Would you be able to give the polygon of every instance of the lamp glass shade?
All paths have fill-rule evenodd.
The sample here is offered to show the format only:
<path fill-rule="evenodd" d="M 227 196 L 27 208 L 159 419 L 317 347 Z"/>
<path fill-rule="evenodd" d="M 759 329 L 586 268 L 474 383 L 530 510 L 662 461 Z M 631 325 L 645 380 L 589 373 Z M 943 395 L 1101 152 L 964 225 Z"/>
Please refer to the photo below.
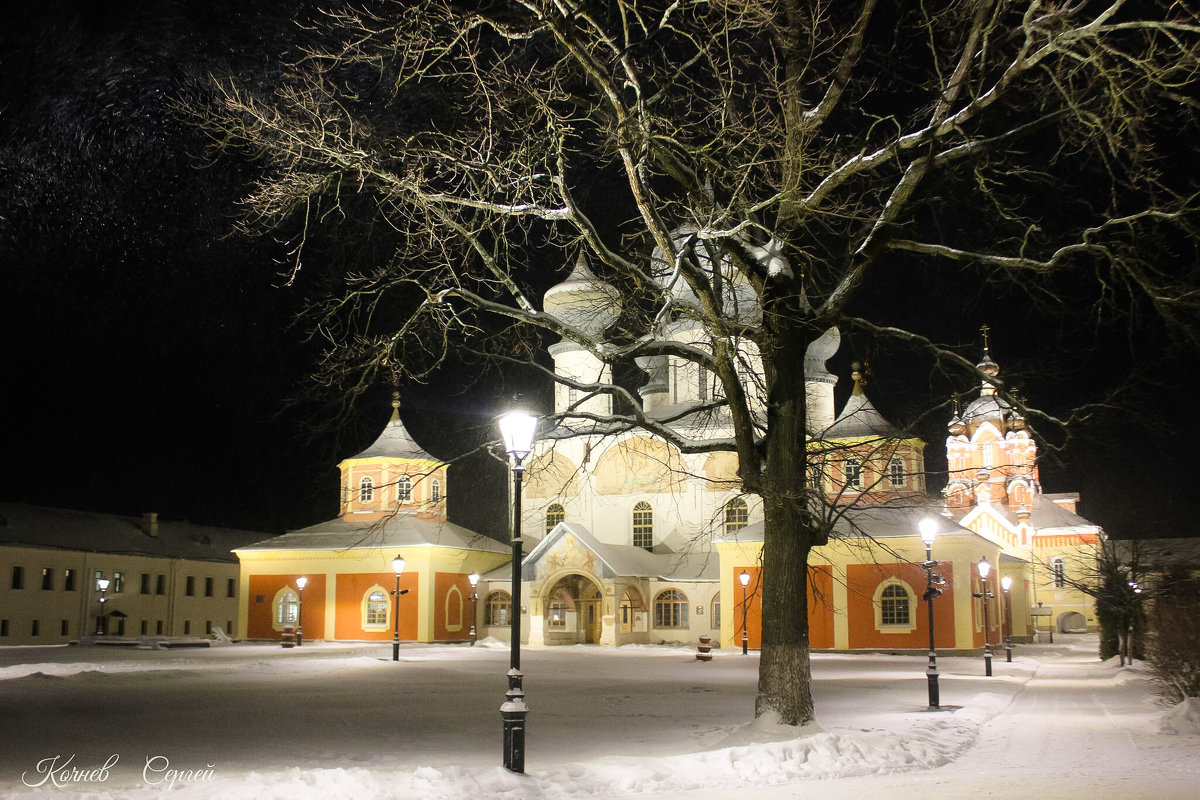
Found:
<path fill-rule="evenodd" d="M 296 579 L 296 584 L 299 589 L 302 590 L 306 587 L 308 580 L 306 577 L 302 576 Z"/>
<path fill-rule="evenodd" d="M 743 571 L 738 578 L 742 586 L 745 587 L 748 585 L 750 579 L 750 575 L 747 571 Z"/>
<path fill-rule="evenodd" d="M 513 411 L 502 415 L 499 420 L 499 426 L 505 449 L 507 453 L 517 458 L 524 458 L 531 451 L 538 421 L 538 417 L 527 412 Z"/>
<path fill-rule="evenodd" d="M 922 541 L 927 545 L 932 545 L 937 535 L 937 523 L 933 518 L 925 517 L 919 521 L 918 526 Z"/>
<path fill-rule="evenodd" d="M 480 579 L 480 575 L 477 573 L 473 573 L 468 576 L 469 583 L 473 588 L 476 587 Z"/>
<path fill-rule="evenodd" d="M 106 591 L 109 587 L 110 583 L 109 579 L 102 578 L 97 580 L 97 585 L 100 591 Z"/>
<path fill-rule="evenodd" d="M 404 570 L 406 563 L 405 559 L 401 556 L 396 556 L 392 561 L 393 570 L 398 577 Z"/>
<path fill-rule="evenodd" d="M 982 579 L 986 579 L 989 575 L 991 566 L 985 556 L 977 565 L 978 573 Z"/>
<path fill-rule="evenodd" d="M 1010 576 L 1004 576 L 1001 580 L 1001 586 L 1004 591 L 1008 591 L 1011 587 L 1013 578 Z"/>

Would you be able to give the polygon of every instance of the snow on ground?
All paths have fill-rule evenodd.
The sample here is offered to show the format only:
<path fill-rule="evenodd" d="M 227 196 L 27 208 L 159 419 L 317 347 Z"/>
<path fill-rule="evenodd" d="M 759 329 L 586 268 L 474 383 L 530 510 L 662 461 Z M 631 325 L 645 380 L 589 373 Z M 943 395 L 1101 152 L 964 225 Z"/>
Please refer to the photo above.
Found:
<path fill-rule="evenodd" d="M 683 647 L 571 647 L 522 649 L 529 716 L 526 775 L 514 775 L 501 768 L 501 720 L 509 648 L 491 640 L 474 647 L 405 645 L 396 664 L 389 645 L 310 644 L 290 650 L 258 643 L 200 650 L 146 650 L 100 647 L 0 648 L 0 797 L 148 798 L 169 790 L 174 798 L 333 800 L 337 798 L 471 798 L 475 800 L 578 797 L 779 798 L 947 797 L 1190 798 L 1200 795 L 1200 705 L 1195 700 L 1170 710 L 1155 702 L 1144 669 L 1097 660 L 1095 636 L 1071 636 L 1055 645 L 1021 646 L 1011 664 L 997 657 L 992 678 L 984 677 L 981 658 L 940 658 L 942 704 L 954 710 L 926 711 L 925 657 L 880 654 L 818 654 L 813 658 L 818 724 L 796 729 L 752 716 L 758 658 L 727 650 L 705 664 Z"/>

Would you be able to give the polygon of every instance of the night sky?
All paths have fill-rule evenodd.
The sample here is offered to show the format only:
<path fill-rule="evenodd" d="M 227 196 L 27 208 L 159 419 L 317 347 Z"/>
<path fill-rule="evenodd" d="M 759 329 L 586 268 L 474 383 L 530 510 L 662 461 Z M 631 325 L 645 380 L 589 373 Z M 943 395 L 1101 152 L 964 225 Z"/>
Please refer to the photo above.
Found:
<path fill-rule="evenodd" d="M 290 16 L 307 13 L 307 3 L 209 2 L 44 2 L 8 18 L 0 32 L 0 341 L 5 356 L 0 407 L 6 425 L 0 453 L 0 500 L 128 514 L 156 511 L 166 517 L 276 532 L 320 521 L 337 514 L 336 462 L 368 445 L 388 418 L 391 387 L 379 386 L 346 411 L 341 399 L 304 391 L 320 351 L 294 319 L 349 259 L 336 241 L 318 243 L 300 280 L 284 286 L 287 245 L 281 238 L 248 239 L 231 234 L 237 200 L 254 173 L 254 165 L 227 158 L 212 164 L 203 157 L 203 139 L 171 114 L 171 98 L 202 100 L 211 76 L 235 74 L 252 85 L 266 85 L 303 38 Z M 1028 315 L 1023 296 L 986 287 L 907 284 L 895 287 L 911 301 L 875 298 L 887 323 L 903 324 L 905 314 L 935 320 L 939 333 L 974 358 L 981 322 L 992 326 L 993 355 L 1008 376 L 1018 376 L 1027 399 L 1056 413 L 1094 399 L 1133 374 L 1138 378 L 1123 410 L 1099 414 L 1077 430 L 1060 456 L 1043 462 L 1044 490 L 1082 492 L 1082 512 L 1118 536 L 1191 534 L 1200 505 L 1189 485 L 1200 443 L 1192 394 L 1197 358 L 1148 321 L 1129 336 L 1124 325 L 1096 326 Z M 406 423 L 419 442 L 440 458 L 454 458 L 485 439 L 513 380 L 448 371 L 426 386 L 402 388 Z M 922 366 L 853 335 L 832 365 L 849 391 L 848 361 L 866 355 L 872 362 L 871 396 L 885 414 L 902 415 L 945 399 L 945 381 Z M 464 524 L 500 533 L 495 491 L 481 496 L 453 485 L 450 512 Z M 947 412 L 930 415 L 920 429 L 939 463 Z M 462 473 L 490 464 L 477 456 Z"/>

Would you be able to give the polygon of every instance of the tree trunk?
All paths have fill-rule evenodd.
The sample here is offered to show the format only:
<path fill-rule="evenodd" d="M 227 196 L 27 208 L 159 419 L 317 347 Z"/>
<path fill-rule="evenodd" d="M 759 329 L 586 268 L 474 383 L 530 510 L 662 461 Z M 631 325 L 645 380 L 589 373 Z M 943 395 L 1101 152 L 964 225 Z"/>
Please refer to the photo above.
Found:
<path fill-rule="evenodd" d="M 806 401 L 803 361 L 809 337 L 801 330 L 781 331 L 776 327 L 771 349 L 764 353 L 764 364 L 768 385 L 768 441 L 763 475 L 764 527 L 762 595 L 762 638 L 756 716 L 775 712 L 783 724 L 802 725 L 814 720 L 808 634 L 808 555 L 812 546 L 823 543 L 817 536 L 817 527 L 805 501 L 807 472 Z"/>

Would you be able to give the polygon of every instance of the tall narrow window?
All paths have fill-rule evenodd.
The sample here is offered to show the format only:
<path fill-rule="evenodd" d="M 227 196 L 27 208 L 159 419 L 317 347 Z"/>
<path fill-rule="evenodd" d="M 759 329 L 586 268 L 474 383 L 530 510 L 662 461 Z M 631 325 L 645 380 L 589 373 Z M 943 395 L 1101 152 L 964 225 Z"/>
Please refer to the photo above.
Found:
<path fill-rule="evenodd" d="M 374 489 L 372 477 L 367 476 L 361 479 L 359 487 L 359 501 L 364 503 L 373 501 Z"/>
<path fill-rule="evenodd" d="M 402 503 L 412 503 L 412 480 L 407 476 L 401 476 L 397 482 L 397 502 Z"/>
<path fill-rule="evenodd" d="M 849 458 L 844 461 L 845 483 L 847 488 L 862 489 L 862 469 L 861 462 L 855 458 Z"/>
<path fill-rule="evenodd" d="M 112 593 L 119 593 L 123 591 L 123 573 L 119 571 L 114 571 L 111 586 L 110 588 Z"/>
<path fill-rule="evenodd" d="M 232 598 L 236 596 L 236 578 L 227 578 L 227 597 Z"/>
<path fill-rule="evenodd" d="M 898 584 L 892 584 L 885 587 L 880 595 L 881 609 L 881 625 L 911 625 L 910 617 L 909 596 L 904 587 Z"/>
<path fill-rule="evenodd" d="M 1063 557 L 1056 556 L 1051 559 L 1050 565 L 1051 569 L 1052 582 L 1053 588 L 1066 588 L 1065 567 L 1065 563 Z"/>
<path fill-rule="evenodd" d="M 53 590 L 53 569 L 49 568 L 44 568 L 42 572 L 42 579 L 41 588 L 44 590 Z"/>
<path fill-rule="evenodd" d="M 276 601 L 276 605 L 275 622 L 279 625 L 294 625 L 298 618 L 299 599 L 297 594 L 288 588 L 279 594 Z"/>
<path fill-rule="evenodd" d="M 76 570 L 68 568 L 64 570 L 64 585 L 63 587 L 65 591 L 75 591 Z"/>
<path fill-rule="evenodd" d="M 140 580 L 140 594 L 146 595 L 150 594 L 150 574 L 142 572 Z"/>
<path fill-rule="evenodd" d="M 441 499 L 441 484 L 439 480 L 435 479 L 431 483 L 431 503 L 439 503 Z"/>
<path fill-rule="evenodd" d="M 364 628 L 373 627 L 386 627 L 388 623 L 388 616 L 390 608 L 387 593 L 382 589 L 377 588 L 368 593 L 364 607 Z"/>
<path fill-rule="evenodd" d="M 713 599 L 711 603 L 711 609 L 710 624 L 713 629 L 720 629 L 721 625 L 720 616 L 721 618 L 721 603 L 720 594 L 718 593 Z"/>
<path fill-rule="evenodd" d="M 905 479 L 904 461 L 900 458 L 894 458 L 889 461 L 888 468 L 888 473 L 889 481 L 893 487 L 900 487 L 904 485 Z"/>
<path fill-rule="evenodd" d="M 709 398 L 709 373 L 707 369 L 699 366 L 698 371 L 699 375 L 698 388 L 698 397 L 700 401 L 707 401 Z"/>
<path fill-rule="evenodd" d="M 653 550 L 653 512 L 649 503 L 645 501 L 640 501 L 634 506 L 632 516 L 633 538 L 633 545 L 648 550 Z"/>
<path fill-rule="evenodd" d="M 205 577 L 205 597 L 214 597 L 214 579 L 211 577 Z"/>
<path fill-rule="evenodd" d="M 724 528 L 726 534 L 740 530 L 746 526 L 748 522 L 748 507 L 745 501 L 741 498 L 733 498 L 726 504 L 724 512 Z"/>
<path fill-rule="evenodd" d="M 547 507 L 545 522 L 545 532 L 548 534 L 554 527 L 565 519 L 565 512 L 564 508 L 561 504 L 555 503 Z"/>
<path fill-rule="evenodd" d="M 662 628 L 684 628 L 688 626 L 688 600 L 682 592 L 674 589 L 669 589 L 659 594 L 654 603 L 655 627 Z"/>
<path fill-rule="evenodd" d="M 24 588 L 24 570 L 23 566 L 13 565 L 11 573 L 11 588 L 15 590 Z"/>
<path fill-rule="evenodd" d="M 195 576 L 187 576 L 185 583 L 185 592 L 186 596 L 194 596 L 195 592 Z"/>
<path fill-rule="evenodd" d="M 165 574 L 157 574 L 155 582 L 155 595 L 165 595 Z"/>

